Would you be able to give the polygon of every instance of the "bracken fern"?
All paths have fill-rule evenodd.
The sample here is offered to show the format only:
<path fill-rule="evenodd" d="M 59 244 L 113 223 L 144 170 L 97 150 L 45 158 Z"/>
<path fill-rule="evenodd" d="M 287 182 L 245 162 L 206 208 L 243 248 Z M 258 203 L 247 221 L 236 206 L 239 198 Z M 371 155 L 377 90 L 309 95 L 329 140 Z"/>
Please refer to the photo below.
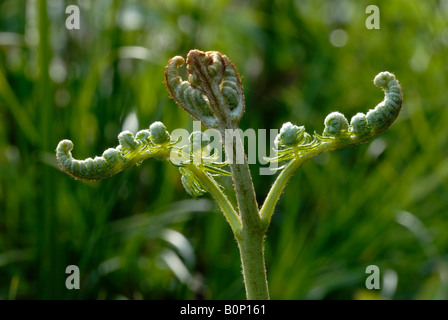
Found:
<path fill-rule="evenodd" d="M 202 52 L 198 50 L 188 52 L 187 61 L 188 81 L 183 80 L 179 75 L 178 70 L 186 61 L 178 55 L 169 61 L 165 73 L 165 81 L 170 94 L 177 104 L 207 127 L 216 130 L 224 137 L 230 129 L 236 131 L 235 138 L 225 145 L 226 162 L 220 162 L 215 154 L 211 153 L 208 136 L 199 131 L 191 133 L 188 147 L 178 146 L 178 140 L 173 141 L 164 125 L 160 122 L 155 122 L 147 129 L 139 131 L 135 136 L 129 131 L 121 132 L 118 136 L 119 146 L 108 149 L 100 156 L 83 160 L 75 160 L 72 156 L 73 143 L 69 140 L 63 140 L 57 145 L 56 156 L 63 171 L 77 179 L 96 180 L 108 177 L 149 158 L 163 159 L 179 167 L 182 183 L 188 193 L 195 198 L 209 192 L 219 205 L 233 232 L 240 252 L 247 299 L 269 299 L 269 293 L 264 258 L 264 238 L 272 217 L 276 205 L 289 179 L 305 161 L 326 151 L 338 149 L 368 141 L 386 130 L 396 119 L 400 111 L 402 103 L 402 93 L 400 85 L 392 73 L 382 72 L 375 77 L 374 84 L 385 91 L 385 99 L 365 114 L 359 113 L 352 117 L 350 123 L 341 112 L 331 112 L 324 120 L 324 129 L 322 134 L 308 134 L 303 126 L 297 126 L 290 122 L 283 124 L 276 138 L 276 155 L 265 160 L 284 164 L 276 169 L 280 171 L 260 210 L 257 204 L 249 167 L 245 155 L 239 163 L 236 155 L 245 153 L 238 129 L 238 125 L 244 113 L 244 96 L 240 77 L 234 65 L 228 57 L 217 51 Z M 232 176 L 238 206 L 235 208 L 228 199 L 215 179 L 216 176 Z M 171 161 L 173 155 L 183 161 Z M 223 168 L 229 166 L 230 172 Z"/>

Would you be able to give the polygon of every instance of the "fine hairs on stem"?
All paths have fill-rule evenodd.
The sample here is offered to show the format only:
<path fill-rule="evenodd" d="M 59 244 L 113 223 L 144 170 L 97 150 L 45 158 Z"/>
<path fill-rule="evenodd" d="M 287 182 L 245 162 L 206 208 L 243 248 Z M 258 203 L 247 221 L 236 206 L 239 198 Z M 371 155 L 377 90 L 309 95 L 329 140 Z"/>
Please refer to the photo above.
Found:
<path fill-rule="evenodd" d="M 178 145 L 179 141 L 172 138 L 163 123 L 155 122 L 148 128 L 140 131 L 134 136 L 129 130 L 118 134 L 118 147 L 108 149 L 100 156 L 83 160 L 74 159 L 72 155 L 73 141 L 63 140 L 57 145 L 56 156 L 62 170 L 76 179 L 87 180 L 97 180 L 109 177 L 149 158 L 165 160 L 179 168 L 182 183 L 188 193 L 196 199 L 208 192 L 218 204 L 234 235 L 239 249 L 247 299 L 269 299 L 269 294 L 264 255 L 264 239 L 277 203 L 288 181 L 305 161 L 321 153 L 350 146 L 368 141 L 380 134 L 392 125 L 400 112 L 402 104 L 402 93 L 400 85 L 394 74 L 387 72 L 380 72 L 374 79 L 374 84 L 385 92 L 385 97 L 376 107 L 364 113 L 357 113 L 349 122 L 343 114 L 335 111 L 326 116 L 322 134 L 310 134 L 305 131 L 305 127 L 296 125 L 290 122 L 283 124 L 275 140 L 276 144 L 275 156 L 264 160 L 271 162 L 284 164 L 278 168 L 279 173 L 260 209 L 256 199 L 256 195 L 242 141 L 238 130 L 240 121 L 245 111 L 243 90 L 239 74 L 228 56 L 216 51 L 203 52 L 198 50 L 190 50 L 186 59 L 188 79 L 184 81 L 179 75 L 178 70 L 185 62 L 184 57 L 176 56 L 169 61 L 165 71 L 165 82 L 171 97 L 179 106 L 208 128 L 217 130 L 224 138 L 229 129 L 237 133 L 224 146 L 226 161 L 220 162 L 215 154 L 211 154 L 207 135 L 199 131 L 191 133 L 188 147 Z M 232 204 L 223 191 L 223 187 L 216 181 L 216 176 L 228 176 L 232 177 L 237 207 Z M 177 160 L 173 161 L 173 154 Z"/>

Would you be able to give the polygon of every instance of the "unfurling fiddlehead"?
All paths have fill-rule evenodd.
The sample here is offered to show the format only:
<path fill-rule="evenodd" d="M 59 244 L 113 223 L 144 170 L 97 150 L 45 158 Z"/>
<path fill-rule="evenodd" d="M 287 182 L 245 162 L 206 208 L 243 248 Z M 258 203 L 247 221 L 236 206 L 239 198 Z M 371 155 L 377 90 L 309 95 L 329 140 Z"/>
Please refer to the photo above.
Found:
<path fill-rule="evenodd" d="M 108 148 L 101 156 L 97 156 L 93 159 L 78 160 L 73 158 L 71 152 L 73 145 L 72 141 L 68 140 L 62 140 L 58 145 L 56 151 L 57 159 L 63 171 L 77 179 L 86 180 L 99 180 L 113 175 L 150 157 L 160 157 L 165 158 L 169 157 L 171 148 L 178 142 L 171 142 L 171 137 L 162 122 L 155 122 L 150 126 L 149 130 L 141 130 L 134 136 L 130 131 L 123 131 L 118 136 L 119 145 L 115 148 Z"/>
<path fill-rule="evenodd" d="M 288 180 L 304 162 L 314 156 L 327 151 L 341 148 L 368 141 L 388 128 L 396 119 L 401 109 L 402 101 L 402 93 L 400 85 L 393 74 L 388 72 L 382 72 L 374 78 L 374 84 L 385 91 L 385 99 L 374 108 L 368 111 L 366 115 L 359 113 L 352 117 L 350 124 L 341 112 L 332 112 L 324 120 L 325 127 L 321 136 L 315 132 L 312 138 L 306 131 L 303 126 L 299 127 L 288 122 L 283 125 L 275 140 L 278 147 L 277 156 L 272 158 L 266 158 L 267 161 L 274 162 L 290 161 L 285 165 L 277 169 L 283 169 L 277 178 L 266 199 L 260 212 L 265 224 L 269 225 L 275 205 Z"/>
<path fill-rule="evenodd" d="M 385 93 L 385 99 L 374 108 L 368 111 L 366 115 L 362 113 L 358 113 L 352 117 L 350 124 L 344 115 L 339 112 L 332 112 L 325 118 L 324 123 L 325 127 L 321 136 L 315 133 L 313 137 L 306 132 L 303 126 L 299 127 L 288 122 L 283 125 L 276 139 L 279 148 L 277 157 L 266 159 L 273 162 L 286 161 L 295 158 L 309 158 L 317 154 L 330 150 L 342 148 L 347 146 L 364 142 L 369 140 L 376 136 L 385 130 L 394 122 L 400 111 L 402 103 L 402 94 L 400 85 L 393 74 L 388 72 L 382 72 L 374 78 L 374 84 L 382 89 Z"/>
<path fill-rule="evenodd" d="M 324 132 L 329 136 L 341 136 L 345 133 L 355 137 L 361 138 L 364 136 L 369 136 L 369 139 L 379 134 L 388 128 L 395 120 L 401 110 L 402 100 L 402 92 L 398 81 L 392 73 L 386 72 L 382 72 L 374 78 L 374 84 L 384 90 L 385 94 L 384 100 L 378 104 L 375 108 L 368 111 L 366 115 L 359 113 L 352 117 L 349 125 L 345 117 L 340 112 L 334 112 L 328 115 L 325 121 L 325 128 Z"/>
<path fill-rule="evenodd" d="M 203 52 L 198 50 L 192 50 L 188 53 L 187 60 L 188 81 L 183 81 L 179 75 L 177 69 L 184 64 L 184 58 L 177 56 L 171 59 L 166 67 L 165 76 L 166 84 L 171 95 L 177 104 L 206 126 L 210 128 L 217 128 L 223 130 L 229 128 L 235 128 L 242 118 L 244 111 L 244 99 L 240 77 L 234 65 L 228 57 L 216 51 Z"/>

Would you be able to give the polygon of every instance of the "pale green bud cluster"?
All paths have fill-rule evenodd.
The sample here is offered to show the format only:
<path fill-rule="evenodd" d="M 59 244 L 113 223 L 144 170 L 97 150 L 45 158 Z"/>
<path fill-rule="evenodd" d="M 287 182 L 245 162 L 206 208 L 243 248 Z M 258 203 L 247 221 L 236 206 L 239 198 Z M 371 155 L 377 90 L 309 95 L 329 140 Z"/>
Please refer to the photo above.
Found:
<path fill-rule="evenodd" d="M 170 135 L 165 126 L 162 122 L 158 121 L 157 121 L 152 124 L 151 124 L 149 129 L 150 133 L 150 137 L 151 141 L 155 144 L 159 144 L 161 145 L 169 143 L 171 139 Z"/>
<path fill-rule="evenodd" d="M 206 193 L 205 187 L 201 183 L 193 172 L 185 168 L 179 168 L 179 170 L 181 174 L 181 180 L 182 184 L 187 192 L 194 198 L 196 199 L 202 195 Z"/>
<path fill-rule="evenodd" d="M 325 126 L 324 133 L 325 136 L 338 136 L 342 133 L 348 131 L 349 125 L 347 120 L 343 114 L 339 112 L 333 112 L 328 115 L 327 116 L 324 121 Z"/>
<path fill-rule="evenodd" d="M 127 130 L 122 132 L 118 135 L 118 140 L 119 142 L 121 147 L 121 151 L 124 153 L 131 152 L 136 149 L 137 149 L 141 142 L 135 139 L 133 133 Z"/>
<path fill-rule="evenodd" d="M 371 128 L 366 116 L 362 113 L 357 113 L 356 115 L 352 117 L 350 124 L 353 134 L 360 136 L 364 135 L 370 132 Z"/>
<path fill-rule="evenodd" d="M 294 125 L 290 122 L 286 122 L 288 123 L 283 124 L 278 135 L 275 140 L 275 144 L 279 145 L 281 147 L 291 147 L 302 143 L 306 134 L 304 126 L 300 126 Z"/>

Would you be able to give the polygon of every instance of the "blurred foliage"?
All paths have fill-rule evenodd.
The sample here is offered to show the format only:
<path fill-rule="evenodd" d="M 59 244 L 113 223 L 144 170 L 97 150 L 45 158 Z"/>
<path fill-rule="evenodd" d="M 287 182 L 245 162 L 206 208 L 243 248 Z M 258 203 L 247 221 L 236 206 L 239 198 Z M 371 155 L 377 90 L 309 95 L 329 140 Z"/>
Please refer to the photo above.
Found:
<path fill-rule="evenodd" d="M 160 119 L 169 129 L 192 128 L 192 119 L 169 99 L 162 77 L 168 59 L 176 55 L 185 55 L 190 49 L 217 50 L 230 56 L 242 76 L 246 97 L 246 112 L 241 128 L 278 129 L 287 121 L 306 126 L 309 132 L 322 132 L 324 116 L 337 109 L 348 117 L 374 107 L 382 98 L 382 92 L 371 83 L 376 74 L 385 70 L 395 73 L 403 87 L 404 105 L 396 124 L 372 142 L 322 155 L 306 163 L 291 180 L 278 206 L 266 239 L 266 261 L 272 299 L 448 299 L 448 160 L 448 107 L 448 1 L 281 1 L 181 0 L 122 1 L 0 0 L 0 299 L 243 299 L 244 293 L 237 247 L 230 229 L 215 204 L 206 197 L 195 202 L 183 190 L 177 169 L 162 162 L 150 161 L 105 180 L 91 183 L 75 181 L 58 169 L 54 154 L 58 142 L 67 137 L 75 143 L 74 156 L 80 159 L 96 155 L 117 144 L 116 136 L 122 129 L 137 131 Z M 381 267 L 382 290 L 365 290 L 366 267 L 372 264 Z M 78 264 L 82 277 L 80 290 L 65 289 L 65 267 Z M 252 165 L 258 200 L 262 202 L 274 177 L 258 175 L 258 165 Z M 79 5 L 81 17 L 80 30 L 65 29 L 66 7 L 71 4 Z M 380 7 L 380 30 L 368 30 L 365 25 L 367 5 L 376 4 Z"/>

